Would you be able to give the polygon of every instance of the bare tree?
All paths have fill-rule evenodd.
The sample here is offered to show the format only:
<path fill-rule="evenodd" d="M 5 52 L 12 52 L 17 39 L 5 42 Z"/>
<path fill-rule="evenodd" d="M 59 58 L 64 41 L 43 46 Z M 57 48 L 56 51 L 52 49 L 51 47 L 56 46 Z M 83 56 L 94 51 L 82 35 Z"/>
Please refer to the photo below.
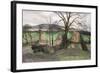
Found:
<path fill-rule="evenodd" d="M 52 19 L 50 15 L 48 21 L 49 27 L 48 31 L 49 33 L 49 38 L 50 46 L 53 46 L 53 31 L 51 27 L 49 26 L 52 25 L 53 21 L 52 23 Z"/>
<path fill-rule="evenodd" d="M 50 25 L 55 25 L 60 24 L 58 23 L 62 21 L 61 20 L 57 20 L 53 21 L 54 20 L 50 17 L 52 16 L 49 16 L 49 22 L 48 20 L 49 26 L 49 35 L 50 45 L 53 46 L 54 42 L 54 37 L 53 33 L 54 31 L 54 27 L 50 27 Z M 51 32 L 51 36 L 50 34 Z"/>
<path fill-rule="evenodd" d="M 64 47 L 67 47 L 68 40 L 67 37 L 68 39 L 67 35 L 70 28 L 73 24 L 77 24 L 76 25 L 81 21 L 78 20 L 82 18 L 81 17 L 79 13 L 67 12 L 55 12 L 58 16 L 58 18 L 59 16 L 62 21 L 65 27 L 64 33 L 65 32 L 63 36 L 63 41 L 62 39 Z"/>
<path fill-rule="evenodd" d="M 54 42 L 54 37 L 53 33 L 54 31 L 54 27 L 51 27 L 56 24 L 57 24 L 62 20 L 53 20 L 51 16 L 48 16 L 48 18 L 46 20 L 49 25 L 48 32 L 49 35 L 48 39 L 49 37 L 49 42 L 50 46 L 53 46 Z"/>

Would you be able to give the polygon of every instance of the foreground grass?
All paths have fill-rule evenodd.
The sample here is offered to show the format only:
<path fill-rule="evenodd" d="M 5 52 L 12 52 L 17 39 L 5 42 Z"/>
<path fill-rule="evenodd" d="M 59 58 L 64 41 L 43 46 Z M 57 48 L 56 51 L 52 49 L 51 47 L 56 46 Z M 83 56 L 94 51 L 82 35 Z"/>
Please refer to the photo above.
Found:
<path fill-rule="evenodd" d="M 91 59 L 91 58 L 90 54 L 91 56 L 90 52 L 81 50 L 82 49 L 75 48 L 77 49 L 73 49 L 71 48 L 59 50 L 52 54 L 46 53 L 41 52 L 33 53 L 30 47 L 28 45 L 27 47 L 23 47 L 23 62 L 39 62 L 52 61 L 65 61 L 78 60 L 86 60 Z"/>
<path fill-rule="evenodd" d="M 83 60 L 90 59 L 90 54 L 88 52 L 84 51 L 79 51 L 81 52 L 77 54 L 79 55 L 68 55 L 65 53 L 58 55 L 56 56 L 58 57 L 60 61 L 67 60 Z"/>

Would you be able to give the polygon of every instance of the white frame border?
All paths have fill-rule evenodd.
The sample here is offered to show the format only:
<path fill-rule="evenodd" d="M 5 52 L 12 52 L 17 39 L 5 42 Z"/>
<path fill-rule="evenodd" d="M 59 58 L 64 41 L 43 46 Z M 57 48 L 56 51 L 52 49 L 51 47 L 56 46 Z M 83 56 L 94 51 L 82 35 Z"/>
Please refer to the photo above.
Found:
<path fill-rule="evenodd" d="M 96 40 L 95 42 L 96 38 L 93 36 L 96 36 L 96 18 L 95 14 L 96 16 L 96 11 L 95 11 L 96 9 L 89 8 L 75 7 L 59 6 L 52 6 L 40 5 L 36 5 L 32 4 L 34 5 L 22 4 L 17 4 L 16 8 L 17 7 L 16 11 L 17 9 L 16 15 L 17 19 L 16 23 L 17 29 L 16 34 L 17 32 L 17 43 L 16 47 L 17 45 L 16 52 L 16 60 L 17 64 L 16 67 L 17 65 L 17 70 L 26 69 L 34 69 L 45 68 L 60 67 L 67 67 L 78 66 L 93 65 L 97 65 L 95 64 L 96 62 L 95 63 L 96 57 L 96 44 L 95 46 Z M 22 9 L 35 10 L 47 10 L 51 11 L 49 10 L 54 11 L 64 11 L 68 10 L 66 11 L 81 12 L 90 12 L 91 14 L 91 33 L 92 31 L 91 38 L 91 48 L 92 46 L 91 55 L 91 60 L 87 60 L 71 61 L 63 61 L 57 62 L 59 61 L 53 62 L 47 62 L 31 63 L 22 63 L 22 47 L 21 49 L 22 45 L 22 31 L 21 33 L 22 29 Z"/>

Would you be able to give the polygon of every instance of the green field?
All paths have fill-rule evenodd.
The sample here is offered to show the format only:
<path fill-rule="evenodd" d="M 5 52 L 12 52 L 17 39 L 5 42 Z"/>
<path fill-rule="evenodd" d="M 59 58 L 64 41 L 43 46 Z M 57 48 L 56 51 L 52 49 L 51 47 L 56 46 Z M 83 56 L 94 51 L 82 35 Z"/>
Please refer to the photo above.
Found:
<path fill-rule="evenodd" d="M 23 41 L 23 44 L 26 43 L 26 40 L 24 39 L 27 38 L 28 42 L 30 43 L 31 41 L 38 41 L 39 40 L 39 33 L 38 32 L 23 32 L 23 36 L 22 37 L 23 38 L 22 41 Z M 58 36 L 60 36 L 64 34 L 64 32 L 52 32 L 53 33 L 43 32 L 42 34 L 44 34 L 45 37 L 45 40 L 48 40 L 48 42 L 50 42 L 50 40 L 49 39 L 52 39 L 52 36 L 53 36 L 53 39 L 55 41 L 57 39 Z M 84 34 L 81 34 L 84 41 L 88 42 L 88 41 L 91 41 L 89 40 L 90 39 L 90 35 L 84 35 Z M 73 32 L 68 32 L 67 36 L 68 36 L 68 40 L 70 40 L 72 36 L 72 34 Z M 24 38 L 24 35 L 26 35 L 26 37 Z M 30 37 L 30 35 L 32 36 Z M 32 37 L 32 38 L 31 38 Z"/>

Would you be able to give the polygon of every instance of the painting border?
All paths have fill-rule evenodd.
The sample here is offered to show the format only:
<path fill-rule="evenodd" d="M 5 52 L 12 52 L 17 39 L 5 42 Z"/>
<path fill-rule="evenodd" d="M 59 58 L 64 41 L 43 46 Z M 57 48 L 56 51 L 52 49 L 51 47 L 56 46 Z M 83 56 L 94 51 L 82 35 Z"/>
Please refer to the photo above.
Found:
<path fill-rule="evenodd" d="M 98 44 L 98 40 L 97 42 L 98 39 L 97 35 L 98 37 L 97 33 L 98 35 L 98 28 L 97 30 L 98 24 L 98 6 L 83 5 L 79 5 L 69 4 L 65 4 L 51 3 L 38 2 L 34 2 L 22 1 L 11 1 L 11 71 L 14 72 L 19 72 L 32 71 L 36 71 L 49 70 L 53 70 L 57 69 L 55 70 L 62 69 L 67 69 L 80 68 L 84 68 L 97 67 L 98 65 L 98 48 L 97 50 L 98 46 L 97 48 Z M 16 58 L 16 46 L 17 48 L 16 43 L 17 43 L 16 38 L 16 32 L 17 34 L 16 29 L 17 29 L 16 25 L 17 27 L 16 20 L 16 15 L 17 17 L 16 13 L 17 9 L 16 11 L 17 5 L 18 4 L 28 4 L 43 5 L 58 6 L 64 6 L 71 7 L 75 7 L 90 8 L 95 8 L 96 12 L 96 16 L 95 14 L 96 18 L 96 41 L 95 46 L 96 44 L 96 56 L 95 63 L 96 61 L 95 65 L 90 65 L 80 66 L 76 66 L 72 67 L 74 66 L 68 67 L 60 67 L 46 68 L 32 69 L 27 69 L 17 70 L 16 65 L 17 65 Z"/>

